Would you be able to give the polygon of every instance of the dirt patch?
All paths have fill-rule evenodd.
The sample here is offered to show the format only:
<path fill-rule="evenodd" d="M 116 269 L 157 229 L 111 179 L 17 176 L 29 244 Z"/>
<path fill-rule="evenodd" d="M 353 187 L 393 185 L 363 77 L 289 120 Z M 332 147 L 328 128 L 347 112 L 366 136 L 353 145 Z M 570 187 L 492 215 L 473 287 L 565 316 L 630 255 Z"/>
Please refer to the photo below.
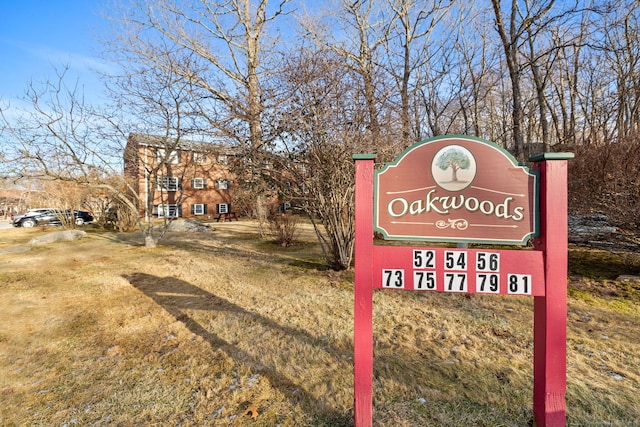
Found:
<path fill-rule="evenodd" d="M 12 246 L 14 247 L 9 247 L 0 249 L 0 254 L 19 253 L 27 252 L 27 251 L 31 250 L 31 247 L 27 246 Z"/>

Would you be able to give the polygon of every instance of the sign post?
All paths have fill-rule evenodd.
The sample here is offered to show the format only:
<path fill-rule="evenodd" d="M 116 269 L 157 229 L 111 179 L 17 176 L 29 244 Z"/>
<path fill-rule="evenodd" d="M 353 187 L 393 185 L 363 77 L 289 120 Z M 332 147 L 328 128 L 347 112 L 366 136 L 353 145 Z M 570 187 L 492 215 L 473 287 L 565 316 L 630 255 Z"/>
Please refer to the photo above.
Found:
<path fill-rule="evenodd" d="M 373 176 L 375 156 L 371 155 L 354 156 L 356 161 L 355 196 L 356 219 L 355 224 L 355 248 L 354 313 L 354 342 L 354 416 L 356 426 L 372 426 L 372 383 L 373 361 L 373 289 L 372 285 L 373 265 L 373 247 L 372 243 L 373 231 Z"/>
<path fill-rule="evenodd" d="M 374 155 L 355 155 L 355 275 L 354 298 L 354 408 L 355 426 L 372 426 L 373 325 L 373 288 L 441 292 L 528 295 L 534 297 L 534 416 L 537 426 L 565 426 L 566 352 L 567 187 L 567 160 L 574 156 L 570 153 L 545 154 L 532 159 L 536 166 L 534 173 L 517 164 L 510 154 L 489 141 L 463 136 L 445 136 L 414 144 L 391 163 L 374 173 Z M 373 231 L 379 231 L 386 239 L 468 243 L 525 244 L 534 236 L 534 251 L 373 245 Z"/>
<path fill-rule="evenodd" d="M 532 158 L 541 177 L 540 206 L 543 232 L 534 241 L 535 250 L 541 251 L 544 257 L 546 290 L 544 296 L 534 297 L 534 386 L 533 407 L 536 426 L 564 426 L 566 418 L 566 336 L 567 314 L 567 279 L 568 257 L 567 251 L 568 231 L 567 189 L 568 171 L 567 160 L 574 156 L 566 153 L 546 153 Z"/>

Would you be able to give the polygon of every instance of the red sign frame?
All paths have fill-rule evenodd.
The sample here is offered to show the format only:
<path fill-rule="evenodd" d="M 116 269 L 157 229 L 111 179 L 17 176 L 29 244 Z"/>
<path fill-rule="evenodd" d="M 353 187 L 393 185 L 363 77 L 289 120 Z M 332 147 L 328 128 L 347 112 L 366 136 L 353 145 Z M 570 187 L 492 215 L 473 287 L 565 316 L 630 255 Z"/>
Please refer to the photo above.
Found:
<path fill-rule="evenodd" d="M 373 245 L 374 217 L 374 155 L 355 155 L 356 168 L 355 183 L 356 200 L 355 237 L 354 336 L 354 418 L 356 427 L 368 427 L 372 425 L 373 344 L 373 290 L 377 288 L 445 292 L 475 292 L 486 290 L 481 287 L 484 281 L 495 286 L 491 293 L 530 295 L 534 298 L 534 327 L 533 402 L 534 420 L 537 426 L 566 426 L 566 339 L 567 261 L 567 181 L 568 159 L 573 158 L 573 153 L 546 153 L 530 159 L 540 180 L 540 191 L 536 201 L 540 214 L 540 233 L 534 240 L 534 250 L 508 250 L 377 246 Z"/>

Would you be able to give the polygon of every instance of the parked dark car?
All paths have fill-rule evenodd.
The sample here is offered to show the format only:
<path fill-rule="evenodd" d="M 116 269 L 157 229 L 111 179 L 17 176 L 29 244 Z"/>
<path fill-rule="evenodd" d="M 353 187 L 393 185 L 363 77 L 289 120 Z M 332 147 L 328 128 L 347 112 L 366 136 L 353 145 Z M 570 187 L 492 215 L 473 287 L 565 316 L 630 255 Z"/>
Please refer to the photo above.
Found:
<path fill-rule="evenodd" d="M 37 225 L 61 225 L 59 214 L 62 212 L 51 209 L 35 209 L 27 212 L 26 214 L 15 217 L 12 223 L 14 227 L 33 227 Z"/>
<path fill-rule="evenodd" d="M 64 211 L 56 209 L 38 209 L 27 212 L 23 215 L 15 217 L 12 223 L 14 227 L 29 227 L 49 225 L 62 225 L 62 219 L 69 222 L 73 220 L 76 225 L 82 225 L 88 222 L 92 222 L 94 218 L 90 212 L 77 210 L 70 210 L 68 209 Z"/>
<path fill-rule="evenodd" d="M 65 213 L 68 219 L 69 217 L 70 219 L 71 212 L 73 212 L 73 217 L 76 225 L 82 225 L 86 223 L 91 222 L 95 219 L 92 213 L 87 211 L 75 210 L 71 211 L 66 209 Z"/>
<path fill-rule="evenodd" d="M 20 218 L 27 216 L 32 216 L 37 214 L 44 213 L 48 211 L 53 210 L 52 208 L 37 208 L 33 209 L 29 209 L 25 214 L 16 215 L 12 214 L 11 217 L 11 221 L 12 223 Z"/>

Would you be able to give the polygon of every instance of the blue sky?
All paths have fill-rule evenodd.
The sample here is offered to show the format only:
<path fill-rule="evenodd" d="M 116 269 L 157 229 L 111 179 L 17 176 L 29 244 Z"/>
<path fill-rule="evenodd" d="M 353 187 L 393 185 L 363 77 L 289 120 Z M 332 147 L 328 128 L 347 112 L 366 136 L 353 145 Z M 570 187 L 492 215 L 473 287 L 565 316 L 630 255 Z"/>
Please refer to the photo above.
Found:
<path fill-rule="evenodd" d="M 61 69 L 66 65 L 70 66 L 73 78 L 78 77 L 89 93 L 95 93 L 99 84 L 91 70 L 102 65 L 96 55 L 98 49 L 95 34 L 105 22 L 100 16 L 102 5 L 106 2 L 98 0 L 0 0 L 0 99 L 16 104 L 15 99 L 23 95 L 30 81 L 37 86 L 48 78 L 55 78 L 54 67 Z"/>
<path fill-rule="evenodd" d="M 106 0 L 0 0 L 0 108 L 4 108 L 9 101 L 12 108 L 20 108 L 21 104 L 18 98 L 22 98 L 30 82 L 37 88 L 41 88 L 43 82 L 49 79 L 56 80 L 55 69 L 61 70 L 66 66 L 70 67 L 67 77 L 67 82 L 73 83 L 77 77 L 89 102 L 94 104 L 102 89 L 95 70 L 109 66 L 101 62 L 98 56 L 101 47 L 97 39 L 98 35 L 103 35 L 108 22 L 101 15 L 112 1 Z M 297 0 L 291 6 L 308 7 L 307 2 L 316 7 L 315 1 L 309 2 Z"/>

